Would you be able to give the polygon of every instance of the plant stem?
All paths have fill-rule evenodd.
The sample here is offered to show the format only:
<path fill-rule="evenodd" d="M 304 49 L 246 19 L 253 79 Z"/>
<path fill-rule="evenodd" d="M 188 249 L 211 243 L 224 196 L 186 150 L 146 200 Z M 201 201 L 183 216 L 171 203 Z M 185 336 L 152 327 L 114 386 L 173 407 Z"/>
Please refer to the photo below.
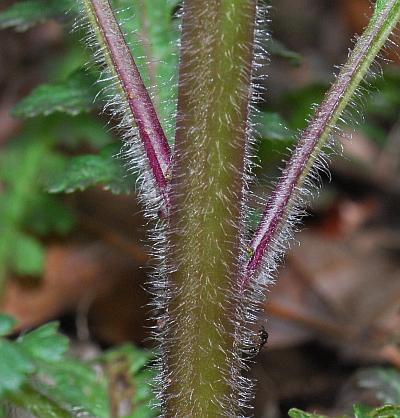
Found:
<path fill-rule="evenodd" d="M 141 78 L 140 74 L 125 40 L 108 0 L 82 0 L 90 24 L 104 54 L 106 63 L 111 73 L 117 77 L 119 89 L 127 108 L 130 112 L 137 127 L 152 175 L 164 201 L 165 209 L 169 207 L 168 188 L 168 183 L 171 155 L 167 140 L 150 97 Z"/>
<path fill-rule="evenodd" d="M 178 107 L 171 201 L 168 265 L 171 269 L 166 324 L 166 336 L 163 348 L 167 357 L 164 371 L 163 410 L 164 417 L 208 417 L 237 416 L 239 401 L 232 375 L 239 365 L 235 364 L 233 328 L 235 303 L 232 290 L 235 286 L 240 250 L 241 214 L 243 198 L 245 159 L 247 136 L 256 11 L 257 0 L 185 0 L 184 5 L 178 99 Z"/>
<path fill-rule="evenodd" d="M 316 160 L 329 140 L 331 134 L 343 111 L 354 95 L 357 88 L 367 72 L 378 53 L 390 35 L 400 18 L 400 0 L 387 0 L 385 6 L 377 9 L 364 33 L 358 40 L 355 47 L 331 88 L 326 95 L 309 125 L 301 134 L 296 148 L 268 201 L 260 223 L 250 244 L 251 256 L 244 269 L 245 272 L 241 279 L 240 286 L 243 291 L 247 288 L 261 267 L 263 260 L 272 260 L 273 256 L 269 257 L 274 251 L 274 247 L 279 240 L 279 236 L 283 229 L 296 205 L 296 198 Z"/>

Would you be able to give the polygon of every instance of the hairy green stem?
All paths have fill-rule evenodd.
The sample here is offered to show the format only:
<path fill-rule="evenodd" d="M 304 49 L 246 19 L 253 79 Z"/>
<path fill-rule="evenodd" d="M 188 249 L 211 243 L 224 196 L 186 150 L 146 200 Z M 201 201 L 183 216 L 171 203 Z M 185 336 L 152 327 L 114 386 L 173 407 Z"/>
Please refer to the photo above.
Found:
<path fill-rule="evenodd" d="M 294 153 L 289 161 L 268 201 L 261 221 L 251 242 L 250 247 L 252 254 L 245 268 L 240 284 L 242 291 L 247 288 L 259 270 L 263 260 L 270 256 L 269 252 L 274 252 L 274 246 L 292 211 L 297 196 L 316 160 L 327 143 L 332 132 L 345 108 L 351 100 L 357 88 L 367 73 L 372 63 L 392 32 L 400 17 L 400 0 L 389 0 L 385 2 L 380 1 L 370 22 L 363 34 L 358 40 L 354 49 L 331 88 L 326 95 L 309 125 L 302 133 Z"/>
<path fill-rule="evenodd" d="M 177 124 L 171 197 L 171 214 L 169 240 L 168 264 L 171 271 L 169 287 L 170 296 L 167 308 L 165 349 L 166 357 L 162 412 L 165 417 L 211 417 L 234 416 L 238 413 L 238 401 L 232 374 L 238 366 L 233 355 L 233 315 L 235 304 L 232 293 L 236 278 L 243 195 L 248 112 L 250 99 L 256 11 L 257 0 L 185 0 L 184 5 L 179 80 Z"/>

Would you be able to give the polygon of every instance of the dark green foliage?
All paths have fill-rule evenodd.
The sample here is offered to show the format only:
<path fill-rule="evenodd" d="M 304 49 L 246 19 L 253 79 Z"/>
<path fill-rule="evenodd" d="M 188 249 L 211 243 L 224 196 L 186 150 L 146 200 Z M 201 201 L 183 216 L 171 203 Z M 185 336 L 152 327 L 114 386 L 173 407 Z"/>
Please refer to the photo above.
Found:
<path fill-rule="evenodd" d="M 27 382 L 29 377 L 37 371 L 38 364 L 41 361 L 55 362 L 60 360 L 64 355 L 68 345 L 68 340 L 63 336 L 57 333 L 57 324 L 48 324 L 12 342 L 4 338 L 0 338 L 0 397 L 6 397 L 9 392 L 17 391 L 23 384 Z M 0 318 L 0 327 L 11 331 L 10 327 L 11 319 L 3 314 Z"/>
<path fill-rule="evenodd" d="M 17 341 L 18 345 L 27 353 L 37 360 L 48 361 L 57 361 L 61 359 L 65 353 L 68 347 L 68 342 L 67 338 L 57 334 L 58 324 L 54 323 L 50 323 L 39 328 L 27 334 L 21 336 Z"/>
<path fill-rule="evenodd" d="M 73 229 L 75 222 L 72 212 L 57 198 L 46 193 L 41 193 L 36 196 L 34 202 L 33 200 L 22 223 L 23 228 L 39 236 L 47 236 L 51 234 L 61 235 L 66 235 Z"/>
<path fill-rule="evenodd" d="M 16 324 L 16 320 L 8 315 L 0 313 L 0 337 L 1 337 L 5 336 L 11 333 Z"/>
<path fill-rule="evenodd" d="M 392 405 L 386 405 L 382 407 L 376 408 L 371 408 L 364 406 L 356 405 L 353 409 L 353 416 L 342 416 L 337 418 L 400 418 L 400 406 Z M 329 418 L 324 415 L 320 415 L 311 413 L 307 413 L 297 409 L 291 409 L 289 412 L 289 417 L 294 418 Z"/>
<path fill-rule="evenodd" d="M 16 347 L 11 343 L 5 340 L 0 340 L 0 357 L 1 361 L 0 366 L 1 381 L 0 386 L 0 396 L 4 396 L 7 391 L 17 391 L 24 381 L 27 375 L 34 371 L 34 366 L 30 358 L 17 347 Z"/>
<path fill-rule="evenodd" d="M 294 418 L 328 418 L 325 416 L 319 415 L 305 412 L 294 408 L 289 411 L 289 417 Z"/>
<path fill-rule="evenodd" d="M 64 114 L 60 114 L 45 118 L 48 121 L 53 120 L 54 128 L 55 132 L 54 133 L 58 144 L 65 146 L 71 149 L 75 149 L 81 146 L 88 146 L 95 150 L 99 150 L 108 145 L 117 141 L 111 129 L 107 126 L 105 122 L 97 118 L 90 114 L 83 113 L 76 116 L 69 116 Z"/>
<path fill-rule="evenodd" d="M 74 227 L 74 219 L 71 212 L 58 200 L 44 191 L 49 187 L 55 192 L 81 190 L 98 184 L 117 193 L 123 193 L 134 190 L 134 179 L 128 175 L 121 160 L 113 157 L 120 150 L 118 145 L 106 146 L 114 140 L 113 136 L 103 129 L 103 124 L 86 113 L 78 117 L 54 116 L 43 118 L 35 118 L 27 124 L 22 132 L 0 155 L 0 179 L 6 190 L 0 195 L 0 225 L 3 239 L 0 244 L 0 276 L 4 276 L 7 269 L 21 275 L 37 276 L 41 274 L 44 261 L 44 250 L 36 236 L 44 236 L 55 233 L 65 235 Z M 103 149 L 99 155 L 80 156 L 71 159 L 56 151 L 57 143 L 72 149 L 77 147 L 79 142 Z"/>
<path fill-rule="evenodd" d="M 256 132 L 259 139 L 257 145 L 257 152 L 262 166 L 274 165 L 282 159 L 282 155 L 286 152 L 287 148 L 294 144 L 295 138 L 295 131 L 290 128 L 287 121 L 278 113 L 272 112 L 262 112 L 257 116 L 256 123 Z"/>
<path fill-rule="evenodd" d="M 399 88 L 400 82 L 400 75 L 398 71 L 388 68 L 384 73 L 384 78 L 378 77 L 373 83 L 373 87 L 366 107 L 367 113 L 372 116 L 384 118 L 384 120 L 389 121 L 398 117 L 398 109 L 400 105 L 400 97 L 396 94 L 396 90 Z"/>
<path fill-rule="evenodd" d="M 43 326 L 12 341 L 5 338 L 0 338 L 0 403 L 17 406 L 30 411 L 39 418 L 50 416 L 60 417 L 60 415 L 50 415 L 56 412 L 62 416 L 76 416 L 78 412 L 84 412 L 95 418 L 108 418 L 112 398 L 120 399 L 118 385 L 113 386 L 115 380 L 123 377 L 128 387 L 127 393 L 130 397 L 128 401 L 131 405 L 131 411 L 126 417 L 142 418 L 155 416 L 155 411 L 150 408 L 148 404 L 151 399 L 149 381 L 153 374 L 145 368 L 152 355 L 128 345 L 106 353 L 100 357 L 89 362 L 74 360 L 67 355 L 68 339 L 57 332 L 58 326 L 55 322 Z M 0 329 L 3 334 L 11 332 L 14 322 L 9 316 L 0 315 Z M 115 371 L 122 364 L 124 368 Z"/>
<path fill-rule="evenodd" d="M 36 417 L 47 418 L 72 418 L 78 416 L 69 411 L 59 404 L 38 391 L 30 385 L 23 385 L 18 392 L 13 392 L 8 395 L 8 400 L 4 405 L 3 410 L 4 410 L 18 416 L 22 415 L 26 415 L 27 412 Z M 7 418 L 9 415 L 7 412 Z"/>
<path fill-rule="evenodd" d="M 123 165 L 123 161 L 115 157 L 119 150 L 119 146 L 110 145 L 103 149 L 99 155 L 83 155 L 69 159 L 64 169 L 56 176 L 50 179 L 47 189 L 50 193 L 58 193 L 63 192 L 68 193 L 85 190 L 89 187 L 97 185 L 102 185 L 104 189 L 109 190 L 113 193 L 131 193 L 134 189 L 134 176 L 128 174 Z"/>
<path fill-rule="evenodd" d="M 98 92 L 99 87 L 95 85 L 98 76 L 83 70 L 78 70 L 72 74 L 63 82 L 51 84 L 43 84 L 36 88 L 26 97 L 13 108 L 13 116 L 24 118 L 45 115 L 49 115 L 55 112 L 61 112 L 74 115 L 94 109 L 98 104 L 95 103 L 95 98 Z"/>
<path fill-rule="evenodd" d="M 4 11 L 0 13 L 0 28 L 2 29 L 12 27 L 19 31 L 24 31 L 37 24 L 45 21 L 51 18 L 66 16 L 67 11 L 74 7 L 74 0 L 27 0 L 23 1 L 17 2 Z"/>
<path fill-rule="evenodd" d="M 327 85 L 318 83 L 320 84 L 313 84 L 306 87 L 288 92 L 281 100 L 280 106 L 288 115 L 287 119 L 290 127 L 295 130 L 303 129 L 307 125 L 307 121 L 310 116 L 310 111 L 316 103 L 320 103 L 327 89 Z"/>
<path fill-rule="evenodd" d="M 284 120 L 280 114 L 271 112 L 261 112 L 256 122 L 259 124 L 260 128 L 258 133 L 263 139 L 267 139 L 273 141 L 291 140 L 294 134 L 292 130 L 287 126 L 287 122 Z"/>
<path fill-rule="evenodd" d="M 16 274 L 24 276 L 39 276 L 43 271 L 45 253 L 44 248 L 39 241 L 31 236 L 18 232 L 16 232 L 14 236 L 13 246 L 11 246 L 10 257 L 10 267 Z"/>
<path fill-rule="evenodd" d="M 0 284 L 4 279 L 8 266 L 20 273 L 31 275 L 36 275 L 41 272 L 43 261 L 43 249 L 35 238 L 26 236 L 23 226 L 24 220 L 30 208 L 30 203 L 34 201 L 40 189 L 38 182 L 39 172 L 41 168 L 41 160 L 46 157 L 48 150 L 47 133 L 41 130 L 36 132 L 37 124 L 26 129 L 21 135 L 16 145 L 0 155 L 0 180 L 5 186 L 5 191 L 0 196 L 0 228 L 2 232 L 2 239 L 0 243 Z M 41 136 L 41 141 L 32 140 L 36 134 Z M 26 264 L 24 259 L 26 254 Z"/>
<path fill-rule="evenodd" d="M 105 85 L 96 82 L 99 77 L 98 69 L 82 70 L 88 56 L 81 45 L 73 60 L 75 71 L 69 70 L 65 79 L 40 85 L 14 107 L 12 115 L 22 118 L 32 118 L 23 131 L 0 155 L 0 180 L 5 186 L 5 191 L 0 197 L 0 228 L 3 240 L 0 244 L 0 283 L 2 284 L 9 271 L 22 275 L 39 276 L 42 272 L 45 258 L 44 249 L 37 237 L 52 234 L 67 234 L 75 223 L 72 214 L 56 198 L 45 193 L 71 192 L 99 185 L 115 193 L 133 192 L 136 178 L 126 171 L 123 160 L 114 157 L 119 151 L 120 145 L 105 124 L 87 113 L 96 107 L 103 107 L 106 100 L 100 91 Z M 157 4 L 145 4 L 144 8 L 127 0 L 114 0 L 114 7 L 122 10 L 118 15 L 131 48 L 140 59 L 139 66 L 148 86 L 153 88 L 155 102 L 163 121 L 171 120 L 174 112 L 174 82 L 177 60 L 175 52 L 178 30 L 172 16 L 177 0 L 157 0 Z M 24 30 L 48 19 L 68 16 L 73 17 L 77 2 L 73 0 L 31 0 L 17 2 L 0 13 L 0 28 L 13 27 L 19 30 Z M 83 146 L 93 147 L 93 153 L 71 157 L 58 153 L 59 146 L 72 150 Z M 65 60 L 58 64 L 59 74 L 66 74 L 65 69 L 72 66 L 67 53 Z M 172 139 L 173 126 L 165 126 Z"/>

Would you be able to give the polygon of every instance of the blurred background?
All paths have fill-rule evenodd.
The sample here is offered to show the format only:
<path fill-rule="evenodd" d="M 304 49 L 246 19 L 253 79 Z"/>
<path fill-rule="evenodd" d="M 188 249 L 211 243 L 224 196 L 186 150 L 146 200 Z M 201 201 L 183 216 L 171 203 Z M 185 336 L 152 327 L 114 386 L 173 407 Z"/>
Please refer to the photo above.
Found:
<path fill-rule="evenodd" d="M 82 31 L 71 33 L 73 9 L 67 16 L 68 1 L 42 0 L 43 7 L 34 14 L 21 7 L 22 1 L 3 0 L 0 5 L 0 144 L 0 261 L 1 311 L 17 317 L 19 332 L 58 318 L 64 331 L 72 340 L 75 352 L 98 351 L 127 342 L 150 348 L 149 296 L 145 289 L 152 263 L 148 256 L 147 227 L 134 193 L 135 180 L 121 158 L 113 158 L 121 147 L 115 130 L 110 129 L 117 122 L 100 113 L 103 92 L 93 101 L 98 92 L 96 67 L 85 67 L 91 56 L 81 43 Z M 269 333 L 268 344 L 260 351 L 251 372 L 259 381 L 255 408 L 257 418 L 283 418 L 292 406 L 335 416 L 347 412 L 353 403 L 379 404 L 393 396 L 400 402 L 400 329 L 400 61 L 398 47 L 392 47 L 384 55 L 370 82 L 369 92 L 357 105 L 343 131 L 352 136 L 352 140 L 340 138 L 344 157 L 332 157 L 331 180 L 323 176 L 323 188 L 312 204 L 303 227 L 286 258 L 275 286 L 270 289 L 261 321 Z M 258 75 L 265 88 L 264 103 L 260 105 L 255 193 L 266 196 L 298 131 L 304 127 L 315 102 L 319 103 L 334 77 L 335 66 L 344 63 L 355 36 L 366 24 L 370 10 L 369 0 L 272 0 L 268 28 L 273 38 L 265 44 L 271 58 Z M 154 54 L 154 65 L 145 78 L 150 86 L 157 77 L 165 80 L 175 72 L 172 42 L 176 36 L 178 5 L 151 30 L 142 22 L 125 22 L 128 32 L 135 28 L 142 41 L 143 57 Z M 162 113 L 171 111 L 161 104 L 171 97 L 171 87 L 153 87 Z M 116 6 L 126 6 L 129 0 L 117 0 Z M 145 43 L 154 36 L 156 45 Z"/>

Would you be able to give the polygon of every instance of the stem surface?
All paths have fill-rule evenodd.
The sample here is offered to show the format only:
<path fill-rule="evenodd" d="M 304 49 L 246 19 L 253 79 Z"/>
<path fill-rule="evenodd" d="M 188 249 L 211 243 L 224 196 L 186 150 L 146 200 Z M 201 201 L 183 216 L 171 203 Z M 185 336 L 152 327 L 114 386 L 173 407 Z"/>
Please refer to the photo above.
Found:
<path fill-rule="evenodd" d="M 185 0 L 183 11 L 183 25 L 179 82 L 177 125 L 171 198 L 171 221 L 169 239 L 171 246 L 168 255 L 168 263 L 171 270 L 169 287 L 171 291 L 167 309 L 165 353 L 167 357 L 164 373 L 167 383 L 163 393 L 163 412 L 165 417 L 211 417 L 236 416 L 239 403 L 232 374 L 238 366 L 233 355 L 233 334 L 234 306 L 233 289 L 237 280 L 243 194 L 248 112 L 251 93 L 251 82 L 256 10 L 256 0 Z"/>

